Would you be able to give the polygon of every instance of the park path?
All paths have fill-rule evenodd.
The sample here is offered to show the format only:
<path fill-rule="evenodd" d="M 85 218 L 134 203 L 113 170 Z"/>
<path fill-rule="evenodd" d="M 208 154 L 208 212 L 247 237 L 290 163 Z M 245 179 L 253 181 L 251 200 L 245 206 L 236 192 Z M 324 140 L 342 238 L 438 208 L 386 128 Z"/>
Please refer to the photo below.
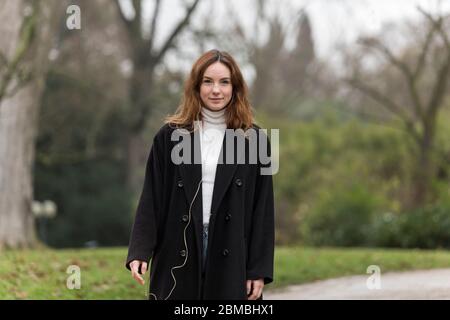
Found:
<path fill-rule="evenodd" d="M 403 272 L 396 272 L 382 273 L 380 277 L 380 289 L 368 289 L 366 282 L 371 274 L 356 276 L 351 276 L 331 279 L 300 285 L 289 286 L 283 289 L 271 290 L 264 291 L 264 300 L 314 300 L 355 299 L 359 300 L 366 299 L 450 299 L 450 269 L 434 269 L 432 270 L 423 270 Z"/>

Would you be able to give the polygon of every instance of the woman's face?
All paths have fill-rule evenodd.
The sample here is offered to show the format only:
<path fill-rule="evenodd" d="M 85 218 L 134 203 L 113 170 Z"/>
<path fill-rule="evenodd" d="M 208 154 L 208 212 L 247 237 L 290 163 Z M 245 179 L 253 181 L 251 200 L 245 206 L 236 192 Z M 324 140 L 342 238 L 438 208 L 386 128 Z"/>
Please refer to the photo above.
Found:
<path fill-rule="evenodd" d="M 231 80 L 230 71 L 227 66 L 219 62 L 215 62 L 206 69 L 204 73 L 200 88 L 200 96 L 204 106 L 213 111 L 218 111 L 224 108 L 228 104 L 231 99 L 233 91 Z"/>

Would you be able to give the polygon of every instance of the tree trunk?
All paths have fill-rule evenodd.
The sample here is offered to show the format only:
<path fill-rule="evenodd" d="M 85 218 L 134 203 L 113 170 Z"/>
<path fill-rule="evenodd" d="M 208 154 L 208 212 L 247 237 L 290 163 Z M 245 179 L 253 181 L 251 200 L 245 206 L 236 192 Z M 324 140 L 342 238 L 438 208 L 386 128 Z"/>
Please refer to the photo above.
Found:
<path fill-rule="evenodd" d="M 142 52 L 142 48 L 140 52 L 135 52 L 134 57 L 134 63 L 135 69 L 130 82 L 130 99 L 132 106 L 131 110 L 132 114 L 129 117 L 128 129 L 126 142 L 127 162 L 127 183 L 128 189 L 133 193 L 138 193 L 142 187 L 143 179 L 143 175 L 141 171 L 142 166 L 145 162 L 149 147 L 141 136 L 146 126 L 146 122 L 150 116 L 151 93 L 153 82 L 154 66 L 151 62 L 151 58 L 147 52 Z"/>
<path fill-rule="evenodd" d="M 409 205 L 413 208 L 417 208 L 423 206 L 427 202 L 429 197 L 432 178 L 434 174 L 434 170 L 432 158 L 431 159 L 432 146 L 434 139 L 434 128 L 435 124 L 434 120 L 424 124 L 424 132 L 422 138 L 421 143 L 418 147 L 419 151 L 416 167 L 413 178 L 412 193 L 411 192 L 412 198 Z"/>
<path fill-rule="evenodd" d="M 151 93 L 156 65 L 163 61 L 165 55 L 170 48 L 176 48 L 176 42 L 182 32 L 189 26 L 192 15 L 195 11 L 200 1 L 195 0 L 186 6 L 186 11 L 184 16 L 178 23 L 171 33 L 166 39 L 160 49 L 155 50 L 154 45 L 154 41 L 157 22 L 160 14 L 160 1 L 156 1 L 152 14 L 150 27 L 149 38 L 143 33 L 142 23 L 143 1 L 138 0 L 129 2 L 135 13 L 135 17 L 131 20 L 125 16 L 120 4 L 120 0 L 116 0 L 114 3 L 123 26 L 128 35 L 128 40 L 134 69 L 129 88 L 130 113 L 128 119 L 127 135 L 125 151 L 128 152 L 127 159 L 127 187 L 133 193 L 140 191 L 143 178 L 139 170 L 145 162 L 145 157 L 148 152 L 148 146 L 144 145 L 140 136 L 145 128 L 149 115 L 151 109 L 150 104 Z M 140 162 L 142 152 L 145 155 Z"/>
<path fill-rule="evenodd" d="M 51 43 L 51 36 L 56 29 L 55 20 L 55 11 L 58 6 L 58 1 L 35 2 L 24 0 L 6 0 L 0 13 L 0 43 L 1 53 L 9 63 L 13 61 L 21 47 L 25 49 L 23 57 L 16 66 L 24 70 L 29 70 L 29 81 L 22 83 L 13 80 L 8 87 L 17 87 L 14 91 L 9 90 L 0 102 L 0 248 L 17 248 L 30 247 L 37 244 L 34 223 L 34 219 L 31 209 L 33 198 L 32 172 L 34 160 L 34 145 L 37 128 L 38 107 L 44 84 L 44 76 L 48 62 L 48 53 Z M 28 28 L 32 36 L 27 38 L 23 31 Z M 26 12 L 28 19 L 24 17 Z"/>

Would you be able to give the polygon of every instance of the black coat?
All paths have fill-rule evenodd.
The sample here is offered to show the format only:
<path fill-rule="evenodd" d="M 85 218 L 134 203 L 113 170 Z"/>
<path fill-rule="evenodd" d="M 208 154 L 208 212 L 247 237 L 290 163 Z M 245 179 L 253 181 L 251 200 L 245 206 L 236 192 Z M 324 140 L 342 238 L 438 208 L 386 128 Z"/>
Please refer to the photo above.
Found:
<path fill-rule="evenodd" d="M 274 235 L 274 209 L 272 175 L 260 175 L 260 170 L 263 166 L 259 160 L 256 164 L 248 164 L 248 143 L 246 139 L 246 164 L 218 164 L 216 174 L 212 201 L 207 256 L 204 278 L 202 278 L 202 195 L 201 184 L 194 201 L 194 197 L 202 177 L 201 164 L 174 164 L 171 160 L 172 149 L 179 141 L 170 141 L 174 128 L 165 124 L 154 137 L 147 163 L 144 186 L 139 202 L 130 241 L 126 267 L 133 260 L 151 261 L 150 282 L 150 299 L 247 299 L 246 290 L 246 280 L 263 278 L 266 285 L 273 281 Z M 258 133 L 258 139 L 268 139 L 264 133 Z M 193 147 L 199 148 L 194 143 L 194 134 L 190 133 Z M 225 157 L 225 136 L 221 151 Z M 192 201 L 191 219 L 189 215 L 189 208 Z M 186 229 L 186 249 L 184 239 L 184 231 Z M 237 144 L 234 142 L 235 156 Z"/>

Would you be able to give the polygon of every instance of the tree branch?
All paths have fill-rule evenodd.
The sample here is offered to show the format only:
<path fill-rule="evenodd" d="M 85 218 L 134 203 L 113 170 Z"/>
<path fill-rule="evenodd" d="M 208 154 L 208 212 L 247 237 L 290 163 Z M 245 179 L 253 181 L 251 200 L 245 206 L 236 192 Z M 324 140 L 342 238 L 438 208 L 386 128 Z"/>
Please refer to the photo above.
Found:
<path fill-rule="evenodd" d="M 414 78 L 418 78 L 420 75 L 422 71 L 425 64 L 426 56 L 427 54 L 436 29 L 435 25 L 433 23 L 429 31 L 428 31 L 424 45 L 423 45 L 421 53 L 417 61 L 416 67 L 413 74 Z"/>
<path fill-rule="evenodd" d="M 132 21 L 132 27 L 133 31 L 137 33 L 140 37 L 141 36 L 142 20 L 142 13 L 141 0 L 133 0 L 132 2 L 135 13 L 135 17 Z"/>
<path fill-rule="evenodd" d="M 184 28 L 189 22 L 191 16 L 198 4 L 200 0 L 195 0 L 192 5 L 188 8 L 186 14 L 184 18 L 177 26 L 173 31 L 171 35 L 168 38 L 162 47 L 160 51 L 156 56 L 155 61 L 155 63 L 159 63 L 162 58 L 170 47 L 174 45 L 174 41 L 177 36 Z"/>
<path fill-rule="evenodd" d="M 429 115 L 433 117 L 436 113 L 440 106 L 445 96 L 448 79 L 448 74 L 450 70 L 450 48 L 445 62 L 445 63 L 440 70 L 434 84 L 432 94 L 428 106 Z"/>
<path fill-rule="evenodd" d="M 345 82 L 364 93 L 382 105 L 390 111 L 401 118 L 409 118 L 406 113 L 403 112 L 402 109 L 391 100 L 382 94 L 377 90 L 368 86 L 364 85 L 361 80 L 354 78 L 348 78 L 344 80 Z"/>
<path fill-rule="evenodd" d="M 154 38 L 156 31 L 156 24 L 159 16 L 161 0 L 156 0 L 155 7 L 152 18 L 150 26 L 149 45 L 150 49 L 152 49 L 154 44 Z"/>
<path fill-rule="evenodd" d="M 119 0 L 112 1 L 116 7 L 119 14 L 121 20 L 125 26 L 128 31 L 130 31 L 132 28 L 132 21 L 127 19 L 124 14 L 121 8 L 120 4 L 120 0 Z"/>
<path fill-rule="evenodd" d="M 372 38 L 365 38 L 359 41 L 364 45 L 369 48 L 373 48 L 377 50 L 383 54 L 387 59 L 390 62 L 394 65 L 403 73 L 408 77 L 412 77 L 412 73 L 407 65 L 395 57 L 395 56 L 388 47 L 381 43 L 378 39 Z"/>
<path fill-rule="evenodd" d="M 424 112 L 419 94 L 417 90 L 416 85 L 417 78 L 413 77 L 409 77 L 407 80 L 408 85 L 411 96 L 413 103 L 416 116 L 423 120 L 424 118 Z"/>
<path fill-rule="evenodd" d="M 415 128 L 413 120 L 394 102 L 385 96 L 375 89 L 365 85 L 358 79 L 352 78 L 344 79 L 344 81 L 353 87 L 359 90 L 368 96 L 394 114 L 400 118 L 404 123 L 406 129 L 413 137 L 417 142 L 420 141 L 420 136 Z"/>
<path fill-rule="evenodd" d="M 396 57 L 395 56 L 388 47 L 383 44 L 377 39 L 371 38 L 363 39 L 362 42 L 365 45 L 370 48 L 374 48 L 383 54 L 387 59 L 387 60 L 399 69 L 405 78 L 408 85 L 409 90 L 413 103 L 415 113 L 418 118 L 424 119 L 424 114 L 422 105 L 420 97 L 416 87 L 417 75 L 411 71 L 408 65 Z"/>
<path fill-rule="evenodd" d="M 433 118 L 440 107 L 445 95 L 445 90 L 447 85 L 448 79 L 448 74 L 450 70 L 450 42 L 447 34 L 443 26 L 443 20 L 449 16 L 442 17 L 442 16 L 437 19 L 434 18 L 427 12 L 420 7 L 417 9 L 431 22 L 433 26 L 439 33 L 444 42 L 447 52 L 446 59 L 442 67 L 441 67 L 434 83 L 432 94 L 430 98 L 427 109 L 429 118 Z"/>
<path fill-rule="evenodd" d="M 2 78 L 0 82 L 0 102 L 7 96 L 9 97 L 7 90 L 12 79 L 16 76 L 20 63 L 28 51 L 33 41 L 33 37 L 34 33 L 37 23 L 37 17 L 39 6 L 38 2 L 33 2 L 33 13 L 29 16 L 24 18 L 21 28 L 20 35 L 18 46 L 11 60 L 6 67 L 6 71 Z M 7 61 L 5 56 L 3 60 Z"/>
<path fill-rule="evenodd" d="M 432 24 L 438 31 L 442 38 L 448 50 L 450 51 L 450 42 L 447 34 L 443 29 L 443 20 L 449 16 L 444 17 L 440 17 L 437 20 L 433 18 L 430 14 L 420 7 L 418 7 L 418 9 Z"/>
<path fill-rule="evenodd" d="M 362 120 L 375 125 L 378 125 L 390 128 L 399 130 L 399 126 L 397 125 L 392 124 L 393 120 L 401 121 L 398 117 L 394 118 L 382 117 L 373 113 L 367 112 L 362 111 L 364 110 L 353 110 L 349 108 L 342 108 L 340 109 L 343 113 L 355 116 Z"/>

